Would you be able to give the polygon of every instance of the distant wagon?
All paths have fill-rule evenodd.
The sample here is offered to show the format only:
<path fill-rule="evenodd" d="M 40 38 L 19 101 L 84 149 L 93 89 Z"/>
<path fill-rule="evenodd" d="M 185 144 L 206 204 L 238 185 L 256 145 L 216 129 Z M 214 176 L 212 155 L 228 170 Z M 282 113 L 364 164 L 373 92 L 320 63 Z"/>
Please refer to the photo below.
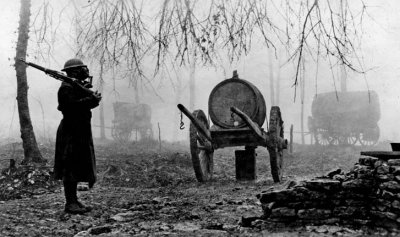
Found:
<path fill-rule="evenodd" d="M 134 131 L 137 139 L 139 134 L 141 140 L 153 138 L 153 134 L 151 120 L 151 107 L 146 104 L 137 104 L 125 102 L 113 102 L 114 115 L 114 119 L 112 122 L 113 124 L 111 130 L 112 137 L 116 140 L 121 142 L 129 141 Z"/>
<path fill-rule="evenodd" d="M 308 122 L 309 131 L 313 134 L 316 144 L 323 145 L 354 145 L 358 143 L 365 146 L 375 145 L 378 141 L 380 134 L 378 123 L 380 116 L 380 106 L 378 96 L 375 91 L 354 91 L 352 92 L 333 92 L 318 94 L 315 97 L 312 104 L 312 116 L 309 117 Z"/>

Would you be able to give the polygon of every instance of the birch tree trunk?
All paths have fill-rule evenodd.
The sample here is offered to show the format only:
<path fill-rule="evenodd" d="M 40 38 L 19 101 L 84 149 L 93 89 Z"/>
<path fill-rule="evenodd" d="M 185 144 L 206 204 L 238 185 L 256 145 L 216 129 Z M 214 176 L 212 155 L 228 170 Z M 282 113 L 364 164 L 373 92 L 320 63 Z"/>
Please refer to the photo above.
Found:
<path fill-rule="evenodd" d="M 18 37 L 16 51 L 15 66 L 17 81 L 17 101 L 20 125 L 20 129 L 24 152 L 24 157 L 23 164 L 27 164 L 31 162 L 38 163 L 42 163 L 46 162 L 39 151 L 32 124 L 30 116 L 28 98 L 28 89 L 26 69 L 26 65 L 17 59 L 23 58 L 25 61 L 26 57 L 29 34 L 30 13 L 31 1 L 29 0 L 21 0 L 20 14 L 20 18 L 18 32 Z"/>

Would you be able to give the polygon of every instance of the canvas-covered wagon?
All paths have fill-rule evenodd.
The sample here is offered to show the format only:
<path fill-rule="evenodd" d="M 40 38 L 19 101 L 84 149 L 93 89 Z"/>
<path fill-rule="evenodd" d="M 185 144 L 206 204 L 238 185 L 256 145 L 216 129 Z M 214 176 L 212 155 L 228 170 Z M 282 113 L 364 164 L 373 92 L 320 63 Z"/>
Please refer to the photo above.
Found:
<path fill-rule="evenodd" d="M 354 145 L 359 142 L 362 145 L 368 146 L 377 144 L 380 134 L 378 123 L 380 116 L 380 107 L 378 95 L 375 91 L 353 91 L 351 92 L 333 92 L 317 94 L 314 99 L 312 105 L 312 115 L 308 120 L 308 126 L 309 130 L 314 136 L 316 144 L 323 145 Z"/>
<path fill-rule="evenodd" d="M 137 104 L 125 102 L 113 102 L 114 115 L 113 126 L 112 124 L 111 133 L 113 138 L 118 141 L 124 142 L 129 140 L 134 132 L 137 139 L 139 135 L 141 140 L 146 139 L 152 139 L 153 135 L 151 120 L 151 107 L 146 104 Z"/>
<path fill-rule="evenodd" d="M 267 147 L 270 157 L 271 172 L 274 182 L 281 182 L 283 170 L 283 149 L 286 149 L 287 143 L 283 136 L 283 122 L 279 106 L 272 106 L 270 111 L 268 132 L 261 127 L 266 119 L 266 105 L 262 94 L 253 84 L 248 81 L 239 78 L 235 70 L 233 77 L 225 80 L 216 85 L 210 94 L 208 102 L 208 113 L 213 125 L 211 125 L 205 113 L 201 110 L 196 110 L 191 113 L 181 104 L 178 105 L 179 110 L 187 116 L 190 120 L 190 148 L 193 166 L 197 180 L 201 182 L 211 180 L 213 172 L 213 158 L 214 150 L 226 147 L 231 147 L 244 146 L 246 150 L 235 150 L 236 162 L 236 178 L 240 179 L 244 177 L 250 179 L 255 179 L 255 147 L 260 146 Z M 247 170 L 251 171 L 246 174 Z"/>

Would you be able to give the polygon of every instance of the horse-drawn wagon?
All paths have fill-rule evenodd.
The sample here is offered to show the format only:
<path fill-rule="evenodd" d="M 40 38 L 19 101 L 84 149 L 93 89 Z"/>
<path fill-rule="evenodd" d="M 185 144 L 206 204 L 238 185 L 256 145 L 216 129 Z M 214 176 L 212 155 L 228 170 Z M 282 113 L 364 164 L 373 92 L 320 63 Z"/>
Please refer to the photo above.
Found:
<path fill-rule="evenodd" d="M 272 177 L 275 182 L 279 182 L 282 178 L 283 158 L 283 151 L 287 146 L 287 142 L 284 138 L 283 123 L 279 106 L 272 106 L 270 113 L 268 131 L 264 131 L 262 127 L 266 117 L 266 108 L 265 101 L 261 93 L 253 84 L 248 81 L 238 78 L 236 70 L 233 77 L 225 80 L 215 86 L 210 94 L 208 102 L 208 112 L 213 124 L 211 127 L 205 113 L 201 110 L 196 110 L 191 113 L 181 104 L 178 105 L 179 110 L 187 116 L 190 120 L 190 149 L 193 166 L 197 180 L 201 182 L 207 181 L 212 178 L 213 170 L 213 158 L 214 150 L 226 147 L 245 146 L 245 151 L 236 151 L 236 162 L 238 162 L 238 154 L 245 155 L 245 160 L 251 159 L 255 162 L 255 147 L 260 146 L 267 147 L 269 153 Z M 236 173 L 238 178 L 238 163 L 236 163 Z M 251 167 L 254 172 L 255 163 Z"/>
<path fill-rule="evenodd" d="M 308 120 L 308 126 L 310 133 L 312 133 L 315 139 L 315 143 L 321 145 L 355 145 L 358 141 L 361 145 L 368 146 L 373 145 L 377 143 L 379 138 L 380 132 L 378 124 L 380 117 L 380 108 L 378 96 L 375 91 L 355 91 L 351 92 L 332 92 L 319 94 L 315 96 L 312 105 L 312 115 Z"/>
<path fill-rule="evenodd" d="M 151 120 L 151 109 L 149 105 L 145 104 L 137 104 L 125 102 L 113 102 L 114 115 L 114 119 L 112 122 L 111 132 L 112 136 L 116 141 L 123 142 L 129 141 L 134 130 L 136 133 L 136 139 L 139 134 L 141 140 L 148 139 L 152 139 L 153 135 Z"/>

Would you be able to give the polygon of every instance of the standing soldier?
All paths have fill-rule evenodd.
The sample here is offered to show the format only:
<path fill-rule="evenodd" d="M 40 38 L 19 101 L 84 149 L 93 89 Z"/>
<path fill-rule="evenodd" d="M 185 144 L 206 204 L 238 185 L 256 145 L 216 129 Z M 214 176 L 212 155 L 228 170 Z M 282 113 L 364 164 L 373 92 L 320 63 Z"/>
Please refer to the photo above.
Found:
<path fill-rule="evenodd" d="M 77 194 L 77 186 L 78 182 L 88 182 L 91 189 L 96 181 L 96 166 L 94 149 L 91 128 L 91 109 L 98 106 L 101 99 L 101 94 L 97 92 L 89 93 L 78 86 L 63 82 L 60 87 L 58 93 L 58 110 L 62 111 L 63 117 L 57 131 L 54 170 L 55 179 L 63 180 L 64 190 L 66 201 L 65 208 L 65 212 L 75 214 L 81 214 L 92 210 L 78 201 Z M 86 65 L 79 59 L 71 59 L 66 62 L 62 71 L 66 72 L 67 76 L 78 80 L 77 82 L 88 87 L 91 83 L 85 83 L 85 79 L 89 78 L 89 71 Z"/>

